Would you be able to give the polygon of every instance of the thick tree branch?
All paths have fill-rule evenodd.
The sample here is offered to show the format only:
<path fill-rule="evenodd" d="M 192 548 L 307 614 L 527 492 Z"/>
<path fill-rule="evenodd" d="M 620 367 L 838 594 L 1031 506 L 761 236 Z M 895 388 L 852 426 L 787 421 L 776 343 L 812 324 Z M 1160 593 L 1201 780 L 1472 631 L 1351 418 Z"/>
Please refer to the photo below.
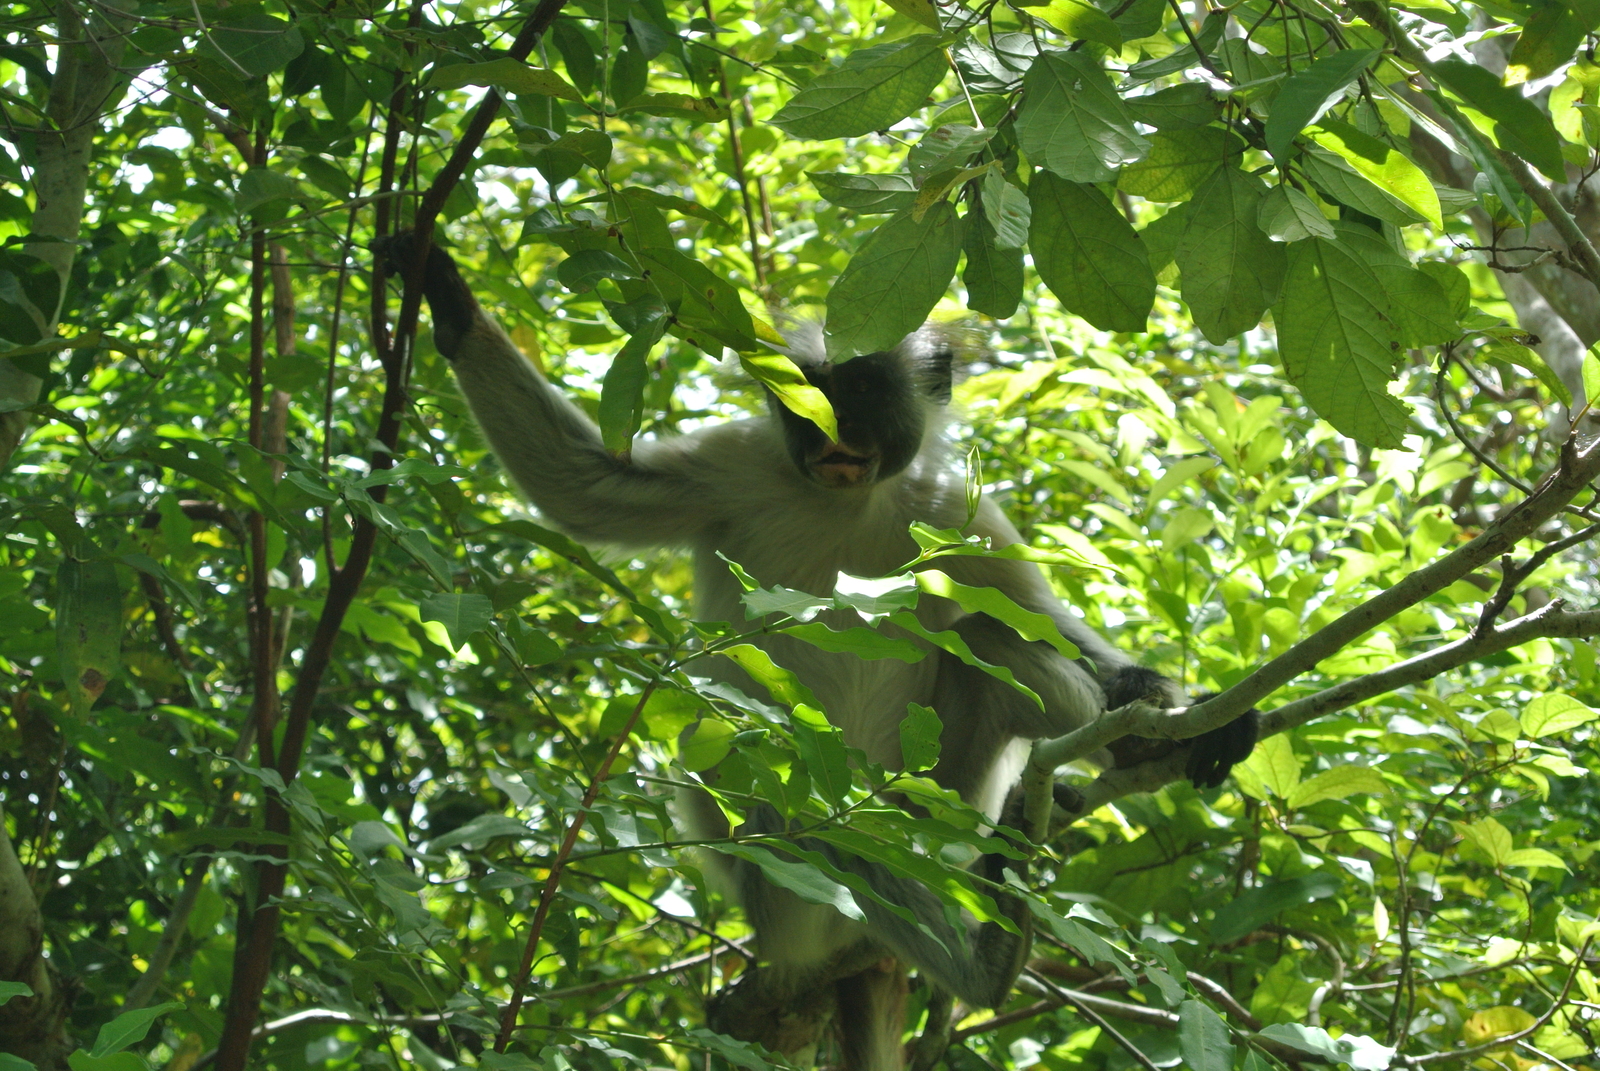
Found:
<path fill-rule="evenodd" d="M 1558 599 L 1531 614 L 1490 630 L 1476 630 L 1466 637 L 1381 670 L 1335 685 L 1262 715 L 1261 732 L 1263 737 L 1295 728 L 1324 715 L 1409 685 L 1433 679 L 1445 672 L 1539 638 L 1585 638 L 1600 636 L 1600 610 L 1569 612 Z M 1186 756 L 1181 752 L 1127 769 L 1110 769 L 1082 790 L 1084 814 L 1131 793 L 1154 791 L 1183 778 Z"/>

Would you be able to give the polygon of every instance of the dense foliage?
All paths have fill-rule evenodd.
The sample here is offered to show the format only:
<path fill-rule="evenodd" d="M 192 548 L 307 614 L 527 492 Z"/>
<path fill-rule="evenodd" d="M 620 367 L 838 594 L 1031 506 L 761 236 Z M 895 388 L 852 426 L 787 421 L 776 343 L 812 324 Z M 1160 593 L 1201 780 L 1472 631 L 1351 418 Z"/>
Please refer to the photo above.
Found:
<path fill-rule="evenodd" d="M 763 1067 L 771 1057 L 704 1029 L 703 1001 L 742 968 L 748 931 L 673 831 L 672 787 L 720 761 L 726 807 L 768 799 L 814 835 L 923 879 L 954 908 L 992 918 L 994 902 L 958 865 L 986 840 L 975 816 L 915 776 L 937 753 L 937 720 L 908 712 L 905 774 L 855 763 L 800 687 L 725 624 L 691 621 L 685 562 L 595 557 L 521 511 L 449 375 L 364 249 L 373 236 L 432 220 L 519 345 L 597 418 L 611 447 L 763 409 L 763 382 L 799 411 L 830 419 L 768 344 L 781 314 L 826 315 L 837 355 L 884 347 L 930 316 L 959 321 L 971 344 L 950 437 L 984 490 L 1006 506 L 1065 598 L 1126 649 L 1199 690 L 1230 688 L 1273 658 L 1279 674 L 1254 692 L 1273 732 L 1222 790 L 1115 791 L 1034 859 L 1035 962 L 1005 1009 L 956 1009 L 948 1067 L 1259 1069 L 1301 1060 L 1384 1066 L 1579 1067 L 1595 1062 L 1600 848 L 1593 493 L 1584 398 L 1600 388 L 1591 191 L 1600 131 L 1593 3 L 1054 0 L 1049 4 L 572 0 L 529 6 L 59 1 L 11 4 L 0 57 L 0 339 L 0 792 L 0 1066 L 104 1070 L 266 1067 Z M 940 587 L 938 556 L 985 550 L 927 530 L 916 577 L 808 594 L 755 588 L 749 603 L 812 642 L 893 658 L 917 653 L 867 627 Z M 805 896 L 851 909 L 850 877 L 771 838 L 719 844 Z M 720 651 L 767 683 L 771 704 L 707 685 L 695 665 Z M 822 604 L 860 608 L 864 628 L 840 635 L 808 620 Z M 1355 627 L 1345 615 L 1387 589 L 1402 594 Z"/>

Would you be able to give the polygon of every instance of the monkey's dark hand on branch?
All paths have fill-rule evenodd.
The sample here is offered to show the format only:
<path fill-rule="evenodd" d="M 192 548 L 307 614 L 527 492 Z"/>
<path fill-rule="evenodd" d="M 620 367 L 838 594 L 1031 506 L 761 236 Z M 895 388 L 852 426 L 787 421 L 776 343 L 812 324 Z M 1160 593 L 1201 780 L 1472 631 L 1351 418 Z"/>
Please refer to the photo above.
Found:
<path fill-rule="evenodd" d="M 1258 738 L 1260 713 L 1252 707 L 1232 722 L 1184 742 L 1161 741 L 1131 737 L 1114 742 L 1110 747 L 1119 768 L 1162 757 L 1177 747 L 1187 746 L 1189 750 L 1185 772 L 1196 788 L 1216 788 L 1226 779 L 1232 766 L 1248 757 Z M 1103 684 L 1108 712 L 1147 697 L 1164 705 L 1170 692 L 1171 682 L 1155 671 L 1141 666 L 1126 666 L 1113 673 Z M 1208 691 L 1195 698 L 1194 704 L 1214 697 L 1217 693 Z"/>
<path fill-rule="evenodd" d="M 448 253 L 437 244 L 432 244 L 429 249 L 422 280 L 423 292 L 433 315 L 435 344 L 442 355 L 452 360 L 457 356 L 463 339 L 481 315 L 480 308 Z M 376 238 L 370 246 L 375 258 L 382 263 L 389 274 L 403 279 L 414 263 L 417 240 L 413 231 Z"/>

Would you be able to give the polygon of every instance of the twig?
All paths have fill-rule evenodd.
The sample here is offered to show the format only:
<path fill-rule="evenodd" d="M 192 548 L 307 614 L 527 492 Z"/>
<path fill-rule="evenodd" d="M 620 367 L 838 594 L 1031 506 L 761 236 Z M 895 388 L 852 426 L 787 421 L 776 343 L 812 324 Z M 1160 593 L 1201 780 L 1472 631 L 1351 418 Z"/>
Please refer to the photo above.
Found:
<path fill-rule="evenodd" d="M 1030 977 L 1063 1003 L 1070 1004 L 1083 1016 L 1098 1027 L 1124 1049 L 1135 1062 L 1149 1071 L 1160 1071 L 1151 1059 L 1080 997 L 1057 986 L 1042 975 L 1031 970 L 1027 972 Z"/>

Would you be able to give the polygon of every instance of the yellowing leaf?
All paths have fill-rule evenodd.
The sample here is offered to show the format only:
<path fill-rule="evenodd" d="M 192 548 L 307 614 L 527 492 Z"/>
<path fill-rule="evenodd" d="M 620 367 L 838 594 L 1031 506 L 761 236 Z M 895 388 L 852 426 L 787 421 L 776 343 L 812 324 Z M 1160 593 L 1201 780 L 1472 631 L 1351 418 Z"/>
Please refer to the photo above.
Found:
<path fill-rule="evenodd" d="M 1530 868 L 1546 867 L 1570 872 L 1570 867 L 1558 856 L 1547 850 L 1535 848 L 1527 848 L 1511 852 L 1506 861 L 1507 865 Z"/>
<path fill-rule="evenodd" d="M 1458 827 L 1464 839 L 1484 853 L 1495 866 L 1507 865 L 1513 852 L 1513 844 L 1511 834 L 1503 825 L 1493 818 L 1485 818 L 1474 823 L 1463 824 Z"/>
<path fill-rule="evenodd" d="M 1510 1006 L 1499 1006 L 1475 1013 L 1464 1022 L 1462 1029 L 1462 1039 L 1468 1046 L 1482 1044 L 1503 1036 L 1513 1034 L 1532 1026 L 1536 1021 L 1535 1017 L 1523 1009 Z"/>
<path fill-rule="evenodd" d="M 1590 708 L 1571 697 L 1559 692 L 1540 696 L 1531 701 L 1523 711 L 1520 721 L 1521 729 L 1533 740 L 1562 733 L 1600 718 L 1600 712 Z"/>

